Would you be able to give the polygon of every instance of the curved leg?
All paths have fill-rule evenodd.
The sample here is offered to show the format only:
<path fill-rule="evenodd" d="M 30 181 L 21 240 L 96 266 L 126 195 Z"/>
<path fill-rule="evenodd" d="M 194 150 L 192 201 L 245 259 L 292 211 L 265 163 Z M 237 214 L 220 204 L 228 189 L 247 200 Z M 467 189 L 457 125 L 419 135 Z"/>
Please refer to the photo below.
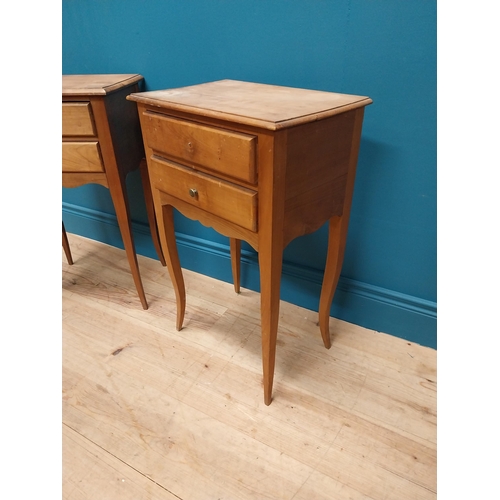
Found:
<path fill-rule="evenodd" d="M 261 320 L 262 342 L 263 377 L 264 385 L 264 401 L 267 406 L 272 402 L 272 392 L 275 364 L 276 344 L 279 315 L 280 297 L 280 285 L 282 266 L 282 248 L 275 245 L 268 248 L 263 248 L 259 250 L 259 260 L 261 291 Z"/>
<path fill-rule="evenodd" d="M 328 252 L 323 281 L 320 298 L 319 313 L 319 321 L 320 329 L 324 345 L 328 350 L 331 346 L 329 327 L 330 309 L 338 282 L 342 266 L 345 244 L 345 239 L 347 232 L 347 225 L 344 218 L 340 216 L 335 216 L 330 219 L 329 226 Z"/>
<path fill-rule="evenodd" d="M 65 253 L 67 261 L 69 265 L 72 265 L 73 263 L 71 252 L 64 225 L 64 223 L 62 223 L 62 243 L 63 249 Z"/>
<path fill-rule="evenodd" d="M 125 187 L 124 180 L 108 173 L 108 179 L 110 194 L 115 208 L 117 219 L 133 279 L 139 296 L 143 309 L 147 310 L 148 306 L 143 287 L 140 275 L 131 226 L 129 209 L 127 200 L 125 194 Z"/>
<path fill-rule="evenodd" d="M 331 305 L 340 275 L 343 261 L 349 221 L 359 148 L 363 118 L 364 114 L 364 108 L 359 108 L 356 112 L 346 184 L 342 216 L 333 216 L 329 222 L 329 230 L 328 253 L 320 299 L 319 312 L 319 320 L 321 333 L 325 347 L 330 349 L 331 345 L 329 330 L 329 318 Z"/>
<path fill-rule="evenodd" d="M 152 194 L 149 173 L 147 169 L 147 164 L 145 159 L 143 159 L 140 164 L 140 170 L 147 213 L 151 234 L 154 246 L 160 261 L 163 266 L 166 266 L 166 262 L 161 248 L 156 217 L 155 215 Z"/>
<path fill-rule="evenodd" d="M 165 251 L 165 257 L 170 277 L 175 291 L 177 307 L 177 314 L 176 329 L 181 331 L 185 312 L 186 301 L 185 286 L 183 278 L 182 271 L 178 254 L 175 236 L 173 212 L 173 207 L 169 205 L 164 205 L 159 216 L 162 220 L 158 222 L 163 225 L 164 231 L 160 232 L 162 247 Z"/>
<path fill-rule="evenodd" d="M 241 255 L 241 240 L 233 238 L 230 238 L 230 248 L 232 271 L 233 276 L 234 288 L 236 293 L 240 293 L 240 273 L 241 265 L 240 267 Z"/>

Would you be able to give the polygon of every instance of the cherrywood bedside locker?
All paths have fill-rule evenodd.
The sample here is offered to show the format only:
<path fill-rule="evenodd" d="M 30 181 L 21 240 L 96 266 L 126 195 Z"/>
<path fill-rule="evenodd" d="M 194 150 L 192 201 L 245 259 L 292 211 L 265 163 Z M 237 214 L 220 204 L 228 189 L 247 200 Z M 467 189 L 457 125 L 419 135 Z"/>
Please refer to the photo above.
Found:
<path fill-rule="evenodd" d="M 144 79 L 140 74 L 110 74 L 106 75 L 62 75 L 62 183 L 64 187 L 75 187 L 90 183 L 97 183 L 108 188 L 115 208 L 118 223 L 135 285 L 144 310 L 148 307 L 140 275 L 131 227 L 130 215 L 125 180 L 128 173 L 140 167 L 151 232 L 155 247 L 161 262 L 166 265 L 160 248 L 147 170 L 144 158 L 144 150 L 136 105 L 126 100 L 126 95 L 139 90 L 139 82 Z M 73 262 L 63 223 L 63 246 L 69 265 Z"/>
<path fill-rule="evenodd" d="M 324 345 L 330 348 L 329 313 L 342 266 L 364 111 L 373 100 L 367 97 L 227 80 L 223 80 L 183 88 L 133 93 L 127 99 L 137 102 L 160 238 L 177 299 L 177 330 L 182 328 L 186 303 L 184 283 L 176 245 L 173 218 L 173 208 L 229 237 L 235 289 L 239 291 L 240 240 L 245 240 L 258 252 L 260 269 L 262 350 L 265 405 L 271 404 L 279 310 L 283 250 L 293 238 L 313 232 L 329 221 L 328 253 L 319 306 L 319 322 Z"/>

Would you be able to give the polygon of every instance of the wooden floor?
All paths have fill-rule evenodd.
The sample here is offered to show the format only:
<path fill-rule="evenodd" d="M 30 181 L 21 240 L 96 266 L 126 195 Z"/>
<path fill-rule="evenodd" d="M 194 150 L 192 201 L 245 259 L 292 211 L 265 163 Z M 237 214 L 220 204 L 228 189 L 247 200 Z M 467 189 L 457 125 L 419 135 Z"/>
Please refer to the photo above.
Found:
<path fill-rule="evenodd" d="M 238 296 L 230 285 L 185 270 L 187 308 L 183 331 L 175 331 L 175 300 L 168 273 L 159 261 L 139 256 L 139 264 L 150 310 L 144 311 L 136 294 L 125 252 L 69 233 L 74 265 L 69 266 L 62 254 L 63 408 L 63 496 L 64 500 L 216 499 L 375 499 L 436 499 L 436 351 L 331 318 L 332 349 L 323 348 L 316 313 L 282 302 L 281 309 L 273 399 L 271 406 L 264 406 L 261 373 L 259 294 L 245 289 Z"/>

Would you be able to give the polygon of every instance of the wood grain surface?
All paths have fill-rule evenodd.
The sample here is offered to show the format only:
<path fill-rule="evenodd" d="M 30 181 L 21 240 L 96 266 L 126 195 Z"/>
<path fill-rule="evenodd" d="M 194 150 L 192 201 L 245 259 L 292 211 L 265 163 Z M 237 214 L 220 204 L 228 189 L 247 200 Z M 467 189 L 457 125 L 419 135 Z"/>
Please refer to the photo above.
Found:
<path fill-rule="evenodd" d="M 177 331 L 175 295 L 165 267 L 157 260 L 137 256 L 150 309 L 142 310 L 124 251 L 68 233 L 74 264 L 69 266 L 62 251 L 63 411 L 63 496 L 64 500 L 89 499 L 294 499 L 415 499 L 436 499 L 436 351 L 332 318 L 332 349 L 326 350 L 317 332 L 318 314 L 282 301 L 280 309 L 273 404 L 267 407 L 262 400 L 262 378 L 259 294 L 242 288 L 237 295 L 232 285 L 183 270 L 189 303 L 182 331 Z"/>

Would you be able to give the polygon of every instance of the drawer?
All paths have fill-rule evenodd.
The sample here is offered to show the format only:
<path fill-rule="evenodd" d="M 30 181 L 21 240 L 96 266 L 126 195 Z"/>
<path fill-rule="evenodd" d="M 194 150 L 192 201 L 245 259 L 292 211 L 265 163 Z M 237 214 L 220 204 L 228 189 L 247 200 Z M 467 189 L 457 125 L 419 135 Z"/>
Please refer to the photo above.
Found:
<path fill-rule="evenodd" d="M 202 125 L 192 122 L 173 118 L 146 110 L 142 121 L 148 146 L 157 154 L 194 166 L 202 167 L 223 175 L 254 184 L 256 183 L 256 146 L 257 138 L 254 136 Z"/>
<path fill-rule="evenodd" d="M 251 231 L 257 231 L 257 193 L 251 190 L 191 169 L 178 164 L 155 157 L 152 157 L 149 164 L 149 171 L 152 187 L 172 196 L 228 221 L 236 224 Z"/>
<path fill-rule="evenodd" d="M 96 136 L 93 123 L 90 103 L 87 102 L 71 103 L 62 102 L 62 136 Z"/>
<path fill-rule="evenodd" d="M 62 142 L 62 168 L 63 172 L 104 172 L 104 169 L 97 141 L 93 142 Z"/>

